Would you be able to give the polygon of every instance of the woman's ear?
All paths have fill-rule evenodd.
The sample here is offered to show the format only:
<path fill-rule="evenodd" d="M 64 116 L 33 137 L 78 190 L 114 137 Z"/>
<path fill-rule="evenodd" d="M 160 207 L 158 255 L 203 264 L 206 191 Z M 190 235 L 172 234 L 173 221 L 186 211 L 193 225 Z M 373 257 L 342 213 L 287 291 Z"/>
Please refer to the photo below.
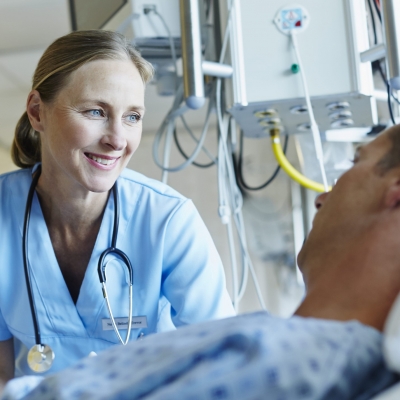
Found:
<path fill-rule="evenodd" d="M 43 131 L 43 122 L 41 117 L 42 113 L 43 103 L 41 99 L 40 93 L 36 90 L 32 90 L 28 95 L 27 104 L 26 108 L 28 117 L 30 121 L 32 127 L 35 131 L 39 132 Z"/>
<path fill-rule="evenodd" d="M 400 206 L 400 177 L 398 178 L 393 180 L 390 184 L 386 191 L 385 198 L 385 205 L 389 208 L 395 208 Z"/>

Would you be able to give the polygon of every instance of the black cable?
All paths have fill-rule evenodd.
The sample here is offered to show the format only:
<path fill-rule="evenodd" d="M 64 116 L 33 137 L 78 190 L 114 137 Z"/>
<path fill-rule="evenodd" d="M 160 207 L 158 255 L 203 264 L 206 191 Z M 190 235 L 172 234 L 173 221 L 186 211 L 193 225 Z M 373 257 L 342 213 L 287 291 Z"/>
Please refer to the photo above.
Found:
<path fill-rule="evenodd" d="M 391 94 L 392 98 L 396 101 L 396 103 L 400 105 L 400 100 L 396 97 L 394 96 L 393 92 L 393 90 Z"/>
<path fill-rule="evenodd" d="M 399 98 L 395 97 L 391 89 L 390 84 L 385 75 L 383 71 L 379 60 L 377 60 L 372 63 L 373 68 L 378 70 L 381 77 L 387 88 L 388 100 L 388 107 L 391 121 L 395 125 L 396 123 L 394 118 L 391 100 L 392 97 L 399 105 L 400 103 Z M 382 19 L 380 11 L 376 0 L 372 0 L 368 0 L 368 4 L 370 12 L 374 36 L 374 44 L 377 45 L 377 35 L 376 30 L 375 19 L 371 4 L 371 1 L 373 2 L 376 12 L 382 24 Z"/>
<path fill-rule="evenodd" d="M 396 124 L 394 118 L 391 100 L 392 97 L 398 104 L 400 104 L 400 100 L 393 94 L 390 84 L 385 75 L 380 64 L 379 60 L 377 60 L 375 66 L 378 70 L 387 88 L 388 98 L 388 106 L 390 117 L 391 120 L 393 124 Z"/>
<path fill-rule="evenodd" d="M 374 43 L 376 46 L 377 42 L 377 34 L 375 20 L 373 11 L 372 7 L 371 2 L 371 0 L 369 0 L 368 1 L 368 5 L 369 7 L 372 24 L 373 31 L 374 37 Z M 372 0 L 373 2 L 375 0 Z"/>
<path fill-rule="evenodd" d="M 374 8 L 375 6 L 376 14 L 377 14 L 380 21 L 382 24 L 382 19 L 381 12 L 379 8 L 376 0 L 373 0 Z"/>
<path fill-rule="evenodd" d="M 376 6 L 375 0 L 368 0 L 368 4 L 371 18 L 373 31 L 374 37 L 374 44 L 377 45 L 378 43 L 376 25 L 374 13 L 372 8 L 371 1 L 373 1 L 375 6 Z M 376 60 L 371 63 L 372 65 L 373 70 L 378 70 L 380 74 L 383 81 L 384 81 L 385 85 L 387 85 L 386 77 L 385 76 L 383 72 L 381 67 L 380 60 Z"/>
<path fill-rule="evenodd" d="M 379 60 L 377 60 L 372 63 L 373 68 L 378 70 L 381 77 L 387 88 L 388 100 L 388 107 L 391 121 L 395 126 L 396 124 L 394 117 L 391 99 L 393 98 L 400 105 L 400 101 L 393 93 L 389 82 L 383 71 Z M 377 0 L 372 0 L 368 0 L 368 4 L 370 12 L 374 36 L 374 42 L 375 46 L 378 43 L 377 38 L 375 19 L 371 4 L 372 1 L 374 5 L 376 13 L 381 23 L 382 23 L 382 19 L 381 12 L 378 5 Z"/>
<path fill-rule="evenodd" d="M 376 7 L 376 5 L 375 0 L 368 0 L 368 4 L 371 18 L 373 31 L 374 37 L 374 44 L 377 45 L 378 43 L 376 25 L 374 13 L 372 8 L 371 1 L 373 1 Z M 380 60 L 376 60 L 371 63 L 372 65 L 373 70 L 378 70 L 380 74 L 383 81 L 384 81 L 385 85 L 387 85 L 386 77 L 385 76 L 383 72 L 381 67 Z"/>
<path fill-rule="evenodd" d="M 387 84 L 387 80 L 385 75 L 383 71 L 379 60 L 377 60 L 373 62 L 373 67 L 377 69 L 378 70 L 380 75 L 382 79 L 386 86 Z"/>
<path fill-rule="evenodd" d="M 175 127 L 174 129 L 173 134 L 175 145 L 176 143 L 177 148 L 180 153 L 186 160 L 189 159 L 189 156 L 185 153 L 180 144 L 177 135 L 177 131 Z M 208 168 L 214 165 L 215 163 L 216 162 L 212 161 L 208 164 L 200 164 L 194 161 L 193 160 L 192 165 L 193 165 L 200 168 Z"/>
<path fill-rule="evenodd" d="M 276 177 L 281 169 L 280 165 L 278 165 L 273 173 L 269 179 L 263 184 L 259 186 L 255 187 L 250 186 L 244 181 L 243 174 L 243 132 L 241 129 L 240 134 L 240 142 L 239 157 L 237 170 L 238 180 L 242 187 L 248 190 L 255 191 L 260 190 L 268 186 Z M 289 136 L 285 134 L 285 139 L 283 147 L 283 152 L 286 156 L 286 154 L 288 143 Z"/>
<path fill-rule="evenodd" d="M 388 105 L 390 117 L 393 124 L 393 125 L 397 125 L 396 124 L 393 113 L 391 101 L 392 96 L 391 95 L 391 87 L 389 82 L 387 82 L 388 101 Z"/>
<path fill-rule="evenodd" d="M 400 100 L 394 95 L 389 82 L 386 78 L 384 74 L 380 65 L 379 63 L 378 70 L 387 88 L 388 98 L 388 105 L 390 117 L 394 125 L 395 123 L 396 125 L 393 115 L 393 111 L 392 107 L 391 98 L 392 98 L 399 104 L 400 104 Z"/>

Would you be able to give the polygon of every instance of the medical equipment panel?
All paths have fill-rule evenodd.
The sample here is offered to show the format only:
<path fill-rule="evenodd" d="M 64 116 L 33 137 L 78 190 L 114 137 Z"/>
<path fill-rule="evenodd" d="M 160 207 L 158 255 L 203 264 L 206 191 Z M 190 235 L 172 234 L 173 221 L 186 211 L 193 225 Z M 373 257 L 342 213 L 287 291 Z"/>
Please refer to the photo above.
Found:
<path fill-rule="evenodd" d="M 322 1 L 306 0 L 290 5 L 286 0 L 236 0 L 232 8 L 231 53 L 234 75 L 232 81 L 233 99 L 230 111 L 242 128 L 247 137 L 262 137 L 268 135 L 271 127 L 279 127 L 287 133 L 292 134 L 310 131 L 310 122 L 304 95 L 301 72 L 305 74 L 316 120 L 320 131 L 335 129 L 373 126 L 376 122 L 376 107 L 375 100 L 372 96 L 373 86 L 371 64 L 360 62 L 360 52 L 369 49 L 366 13 L 364 0 L 326 0 Z M 291 41 L 291 31 L 296 36 L 297 50 L 301 58 L 303 71 L 299 71 L 299 62 Z"/>

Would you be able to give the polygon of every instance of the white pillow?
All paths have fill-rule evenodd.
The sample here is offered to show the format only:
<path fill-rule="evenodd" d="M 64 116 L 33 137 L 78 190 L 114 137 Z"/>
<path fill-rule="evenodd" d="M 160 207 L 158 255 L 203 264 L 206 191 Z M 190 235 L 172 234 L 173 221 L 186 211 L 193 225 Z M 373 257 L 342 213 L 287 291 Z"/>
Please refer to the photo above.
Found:
<path fill-rule="evenodd" d="M 388 368 L 399 373 L 400 373 L 400 292 L 392 306 L 392 307 L 386 320 L 383 333 L 384 333 L 383 346 L 383 354 Z"/>

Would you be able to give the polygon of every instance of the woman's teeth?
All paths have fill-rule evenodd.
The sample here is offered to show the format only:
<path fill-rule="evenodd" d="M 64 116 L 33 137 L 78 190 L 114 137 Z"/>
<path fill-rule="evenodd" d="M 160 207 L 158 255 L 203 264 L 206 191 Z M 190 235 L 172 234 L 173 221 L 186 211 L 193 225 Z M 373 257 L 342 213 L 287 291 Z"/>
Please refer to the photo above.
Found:
<path fill-rule="evenodd" d="M 109 159 L 103 159 L 99 157 L 98 157 L 88 154 L 88 157 L 93 160 L 103 165 L 110 165 L 116 162 L 116 159 L 111 160 Z"/>

